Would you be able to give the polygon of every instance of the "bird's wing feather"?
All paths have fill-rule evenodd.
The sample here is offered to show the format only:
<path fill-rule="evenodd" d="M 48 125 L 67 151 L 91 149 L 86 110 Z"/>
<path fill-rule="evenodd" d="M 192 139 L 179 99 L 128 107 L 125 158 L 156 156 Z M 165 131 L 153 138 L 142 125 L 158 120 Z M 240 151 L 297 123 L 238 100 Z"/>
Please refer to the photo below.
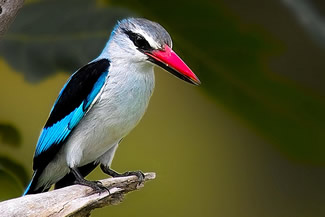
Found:
<path fill-rule="evenodd" d="M 92 103 L 94 103 L 97 96 L 103 86 L 108 75 L 109 61 L 110 60 L 104 59 L 92 62 L 76 71 L 70 78 L 61 91 L 51 111 L 48 119 L 42 131 L 37 144 L 34 159 L 33 169 L 43 168 L 49 163 L 60 149 L 73 130 L 91 107 Z"/>

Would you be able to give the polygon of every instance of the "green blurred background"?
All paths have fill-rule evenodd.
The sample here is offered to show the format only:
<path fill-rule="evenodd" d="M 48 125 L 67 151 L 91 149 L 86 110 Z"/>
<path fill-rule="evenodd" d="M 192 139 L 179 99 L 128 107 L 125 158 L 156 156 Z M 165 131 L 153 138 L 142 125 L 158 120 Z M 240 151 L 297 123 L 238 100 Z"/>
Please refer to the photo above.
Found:
<path fill-rule="evenodd" d="M 97 56 L 103 47 L 116 21 L 129 16 L 143 17 L 159 22 L 168 30 L 173 39 L 174 49 L 200 78 L 202 85 L 197 87 L 186 84 L 156 67 L 156 88 L 148 110 L 142 121 L 120 145 L 112 165 L 117 171 L 136 170 L 157 172 L 157 179 L 150 182 L 140 191 L 129 194 L 122 204 L 93 211 L 92 216 L 203 216 L 242 217 L 246 216 L 273 217 L 277 216 L 312 217 L 325 216 L 325 118 L 324 114 L 325 108 L 325 32 L 325 2 L 320 0 L 249 0 L 245 1 L 227 0 L 202 0 L 198 1 L 172 0 L 159 1 L 139 0 L 134 1 L 120 0 L 28 0 L 7 33 L 0 41 L 0 201 L 20 196 L 32 173 L 32 158 L 39 133 L 61 88 L 71 73 Z M 95 170 L 88 179 L 101 179 L 106 176 L 99 170 Z"/>

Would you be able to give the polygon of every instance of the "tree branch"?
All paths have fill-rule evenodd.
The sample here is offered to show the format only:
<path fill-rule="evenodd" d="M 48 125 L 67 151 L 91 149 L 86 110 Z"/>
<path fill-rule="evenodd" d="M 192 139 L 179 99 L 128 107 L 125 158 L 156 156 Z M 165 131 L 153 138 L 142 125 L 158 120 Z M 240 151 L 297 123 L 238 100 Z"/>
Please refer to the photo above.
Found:
<path fill-rule="evenodd" d="M 57 217 L 66 216 L 81 217 L 90 215 L 91 210 L 110 205 L 115 205 L 122 201 L 125 194 L 143 187 L 144 183 L 140 184 L 136 176 L 127 176 L 129 177 L 111 178 L 100 180 L 102 184 L 110 190 L 99 194 L 94 192 L 91 188 L 85 186 L 77 185 L 70 186 L 60 189 L 39 194 L 29 195 L 5 201 L 0 203 L 0 216 L 28 216 L 33 217 L 46 216 Z M 145 173 L 145 181 L 155 179 L 155 173 Z"/>
<path fill-rule="evenodd" d="M 24 0 L 0 0 L 0 37 L 4 34 L 9 27 L 9 26 L 14 19 L 19 9 L 23 6 Z"/>

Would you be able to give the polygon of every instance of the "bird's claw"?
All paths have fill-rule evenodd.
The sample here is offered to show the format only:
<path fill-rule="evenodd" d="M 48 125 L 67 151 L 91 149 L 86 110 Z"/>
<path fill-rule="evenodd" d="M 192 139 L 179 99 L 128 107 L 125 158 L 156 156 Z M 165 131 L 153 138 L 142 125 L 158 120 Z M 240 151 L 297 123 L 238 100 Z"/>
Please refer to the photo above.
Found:
<path fill-rule="evenodd" d="M 75 184 L 77 184 L 87 186 L 91 188 L 92 188 L 95 193 L 99 193 L 99 194 L 105 191 L 108 191 L 110 193 L 109 189 L 103 185 L 100 181 L 90 181 L 83 179 L 85 180 L 80 181 L 76 181 Z"/>
<path fill-rule="evenodd" d="M 108 192 L 110 195 L 110 191 L 109 188 L 105 187 L 100 181 L 92 181 L 97 185 L 94 185 L 94 187 L 89 186 L 93 189 L 93 190 L 95 193 L 99 193 L 99 194 L 105 191 L 109 191 Z"/>
<path fill-rule="evenodd" d="M 101 168 L 103 172 L 111 176 L 112 177 L 120 177 L 131 176 L 133 175 L 137 177 L 140 184 L 144 182 L 145 176 L 143 172 L 138 170 L 139 171 L 128 171 L 123 173 L 119 173 L 113 170 L 108 167 L 107 167 L 102 164 L 101 163 Z"/>
<path fill-rule="evenodd" d="M 125 176 L 131 176 L 133 175 L 137 177 L 139 182 L 139 183 L 143 183 L 145 178 L 145 176 L 143 172 L 141 171 L 128 171 L 120 175 Z"/>

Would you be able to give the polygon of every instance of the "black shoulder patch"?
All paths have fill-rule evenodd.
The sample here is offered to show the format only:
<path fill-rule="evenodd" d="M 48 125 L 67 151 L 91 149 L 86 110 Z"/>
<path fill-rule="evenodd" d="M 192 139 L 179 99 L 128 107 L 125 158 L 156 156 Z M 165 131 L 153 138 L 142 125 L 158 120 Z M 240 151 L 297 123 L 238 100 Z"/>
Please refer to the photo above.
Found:
<path fill-rule="evenodd" d="M 90 93 L 98 79 L 102 74 L 108 70 L 110 63 L 108 59 L 102 59 L 95 62 L 90 63 L 81 68 L 74 73 L 64 88 L 59 96 L 57 101 L 53 107 L 53 109 L 44 127 L 48 127 L 59 121 L 69 114 L 81 104 L 83 100 L 85 100 Z"/>

